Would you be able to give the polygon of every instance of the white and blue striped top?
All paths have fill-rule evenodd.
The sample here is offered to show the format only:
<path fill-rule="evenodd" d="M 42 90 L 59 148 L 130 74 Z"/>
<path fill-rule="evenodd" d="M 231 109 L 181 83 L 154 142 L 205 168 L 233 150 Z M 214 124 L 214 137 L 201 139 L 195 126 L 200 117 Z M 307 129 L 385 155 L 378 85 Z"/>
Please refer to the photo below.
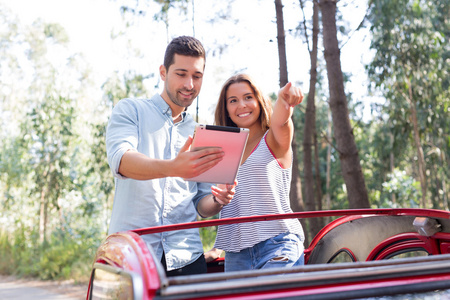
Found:
<path fill-rule="evenodd" d="M 238 184 L 236 187 L 236 192 L 231 202 L 223 208 L 220 214 L 220 218 L 239 217 L 257 215 L 288 213 L 292 212 L 289 202 L 289 196 L 292 167 L 283 169 L 269 148 L 266 142 L 267 132 L 244 163 L 240 166 L 237 178 Z M 282 220 L 264 221 L 259 222 L 232 224 L 219 226 L 216 237 L 215 248 L 221 249 L 230 252 L 237 252 L 285 232 L 297 234 L 303 242 L 304 236 L 302 227 L 298 219 L 286 219 Z"/>

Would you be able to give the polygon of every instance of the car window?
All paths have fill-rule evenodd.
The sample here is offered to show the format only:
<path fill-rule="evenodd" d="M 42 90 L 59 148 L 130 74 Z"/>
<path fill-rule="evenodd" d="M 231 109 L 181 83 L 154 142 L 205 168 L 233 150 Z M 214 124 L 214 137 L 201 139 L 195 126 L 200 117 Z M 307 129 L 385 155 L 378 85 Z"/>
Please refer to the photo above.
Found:
<path fill-rule="evenodd" d="M 430 254 L 424 250 L 412 250 L 414 251 L 400 252 L 395 253 L 393 254 L 386 258 L 388 259 L 397 259 L 415 257 L 427 256 Z"/>

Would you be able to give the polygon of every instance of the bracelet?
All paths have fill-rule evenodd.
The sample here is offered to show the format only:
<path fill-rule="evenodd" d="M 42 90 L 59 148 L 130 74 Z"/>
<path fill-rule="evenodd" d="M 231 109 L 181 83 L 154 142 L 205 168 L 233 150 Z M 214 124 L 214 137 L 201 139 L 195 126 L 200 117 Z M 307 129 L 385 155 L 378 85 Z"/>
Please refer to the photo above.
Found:
<path fill-rule="evenodd" d="M 214 202 L 215 203 L 223 207 L 224 205 L 217 201 L 216 197 L 214 196 L 216 195 L 212 195 L 212 198 Z"/>

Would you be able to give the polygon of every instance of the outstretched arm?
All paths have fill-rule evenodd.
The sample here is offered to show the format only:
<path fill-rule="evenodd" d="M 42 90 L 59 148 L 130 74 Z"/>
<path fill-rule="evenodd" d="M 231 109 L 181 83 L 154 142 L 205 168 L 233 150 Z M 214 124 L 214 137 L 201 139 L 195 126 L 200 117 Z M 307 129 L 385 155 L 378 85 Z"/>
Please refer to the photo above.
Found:
<path fill-rule="evenodd" d="M 293 86 L 292 83 L 288 83 L 282 88 L 281 88 L 278 94 L 278 98 L 274 106 L 272 117 L 271 116 L 270 129 L 267 138 L 267 142 L 270 148 L 274 153 L 278 160 L 286 167 L 291 164 L 291 156 L 290 152 L 294 129 L 294 128 L 291 118 L 295 106 L 301 103 L 303 99 L 303 95 L 300 88 Z"/>

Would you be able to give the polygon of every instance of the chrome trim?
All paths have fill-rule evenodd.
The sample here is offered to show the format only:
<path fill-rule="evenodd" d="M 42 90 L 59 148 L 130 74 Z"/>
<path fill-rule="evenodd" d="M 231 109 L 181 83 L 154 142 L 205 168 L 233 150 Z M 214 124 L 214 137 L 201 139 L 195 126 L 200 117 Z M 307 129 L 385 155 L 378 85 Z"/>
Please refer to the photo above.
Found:
<path fill-rule="evenodd" d="M 212 292 L 222 290 L 233 290 L 249 288 L 280 285 L 287 284 L 297 284 L 305 287 L 332 282 L 334 283 L 345 282 L 355 282 L 373 277 L 384 278 L 394 278 L 397 274 L 399 278 L 404 274 L 410 272 L 431 272 L 433 274 L 450 274 L 450 261 L 448 255 L 440 255 L 442 259 L 426 259 L 417 263 L 410 259 L 397 259 L 400 260 L 406 260 L 402 263 L 387 264 L 381 260 L 379 264 L 375 262 L 364 268 L 365 262 L 357 263 L 348 263 L 336 264 L 335 269 L 330 269 L 325 272 L 314 266 L 312 270 L 308 271 L 308 266 L 292 268 L 290 273 L 287 269 L 271 270 L 267 275 L 262 272 L 254 271 L 232 272 L 216 276 L 214 274 L 200 275 L 195 275 L 190 283 L 189 276 L 185 276 L 184 280 L 170 280 L 170 286 L 160 290 L 162 296 L 174 296 L 192 293 L 207 292 Z M 209 282 L 206 280 L 199 282 L 200 277 L 204 279 L 209 276 Z M 217 281 L 213 285 L 210 281 Z"/>
<path fill-rule="evenodd" d="M 139 300 L 143 299 L 144 290 L 142 276 L 136 272 L 126 271 L 120 268 L 109 265 L 98 263 L 94 263 L 93 268 L 93 275 L 96 269 L 98 269 L 108 272 L 127 277 L 131 280 L 132 284 L 133 294 L 133 300 Z M 95 276 L 92 276 L 91 283 L 91 287 L 89 295 L 89 299 L 93 298 L 92 297 L 93 285 L 93 281 Z"/>

